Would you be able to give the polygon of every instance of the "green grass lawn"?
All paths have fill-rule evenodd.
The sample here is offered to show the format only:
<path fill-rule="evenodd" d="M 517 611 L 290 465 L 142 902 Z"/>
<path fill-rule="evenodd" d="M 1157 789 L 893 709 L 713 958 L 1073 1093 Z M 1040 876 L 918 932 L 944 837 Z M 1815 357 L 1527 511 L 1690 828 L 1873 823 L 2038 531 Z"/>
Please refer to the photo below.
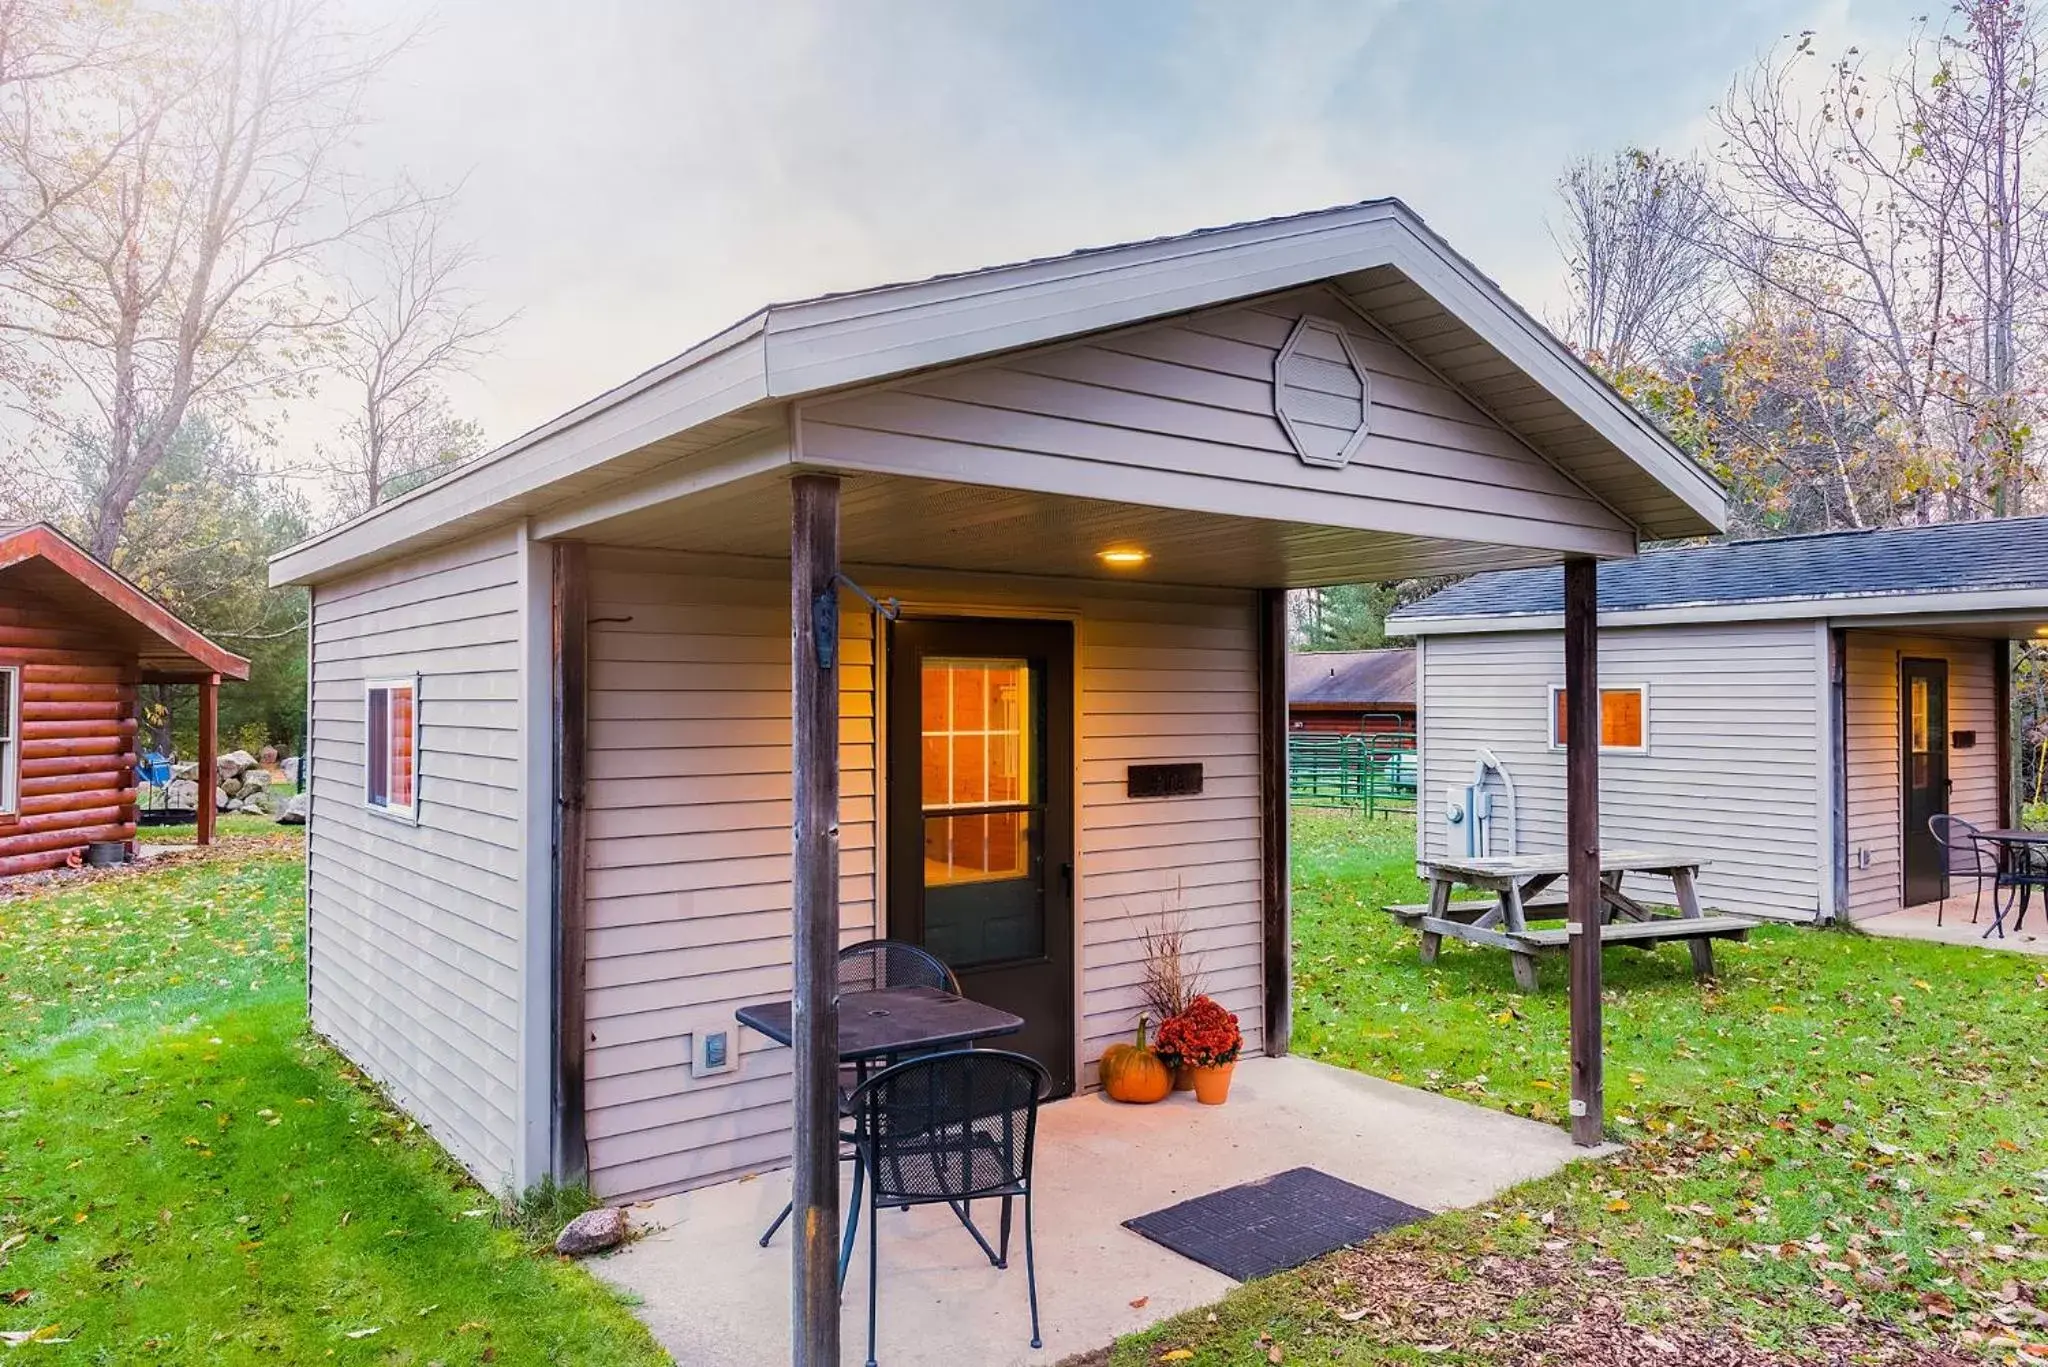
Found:
<path fill-rule="evenodd" d="M 271 850 L 259 846 L 0 903 L 0 1333 L 41 1335 L 20 1359 L 68 1363 L 652 1364 L 668 1361 L 625 1308 L 590 1276 L 546 1252 L 304 1026 L 301 866 L 294 843 Z"/>
<path fill-rule="evenodd" d="M 1873 939 L 1849 932 L 1771 927 L 1744 945 L 1716 944 L 1718 982 L 1696 984 L 1683 946 L 1605 954 L 1606 1071 L 1611 1134 L 1627 1152 L 1512 1191 L 1478 1211 L 1455 1213 L 1244 1289 L 1219 1306 L 1118 1345 L 1112 1362 L 1671 1362 L 2048 1360 L 2048 1265 L 2048 961 L 1988 951 Z M 1417 901 L 1412 823 L 1308 812 L 1295 816 L 1296 1051 L 1347 1067 L 1554 1123 L 1566 1109 L 1568 1016 L 1562 959 L 1545 959 L 1540 994 L 1516 995 L 1505 954 L 1448 942 L 1437 966 L 1420 964 L 1414 939 L 1377 910 L 1386 901 Z"/>

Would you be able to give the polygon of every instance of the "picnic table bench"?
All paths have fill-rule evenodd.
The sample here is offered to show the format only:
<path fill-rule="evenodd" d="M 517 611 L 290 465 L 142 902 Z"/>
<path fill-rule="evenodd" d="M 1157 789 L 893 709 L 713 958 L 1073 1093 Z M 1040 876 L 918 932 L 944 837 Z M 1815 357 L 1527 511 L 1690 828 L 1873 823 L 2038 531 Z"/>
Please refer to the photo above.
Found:
<path fill-rule="evenodd" d="M 1569 942 L 1571 927 L 1531 928 L 1530 921 L 1564 920 L 1567 906 L 1557 885 L 1567 871 L 1566 854 L 1559 852 L 1517 856 L 1423 860 L 1417 871 L 1430 884 L 1431 896 L 1427 903 L 1388 905 L 1384 911 L 1420 932 L 1422 961 L 1434 963 L 1445 936 L 1509 952 L 1517 988 L 1531 992 L 1537 988 L 1536 955 L 1563 949 Z M 1602 849 L 1600 859 L 1601 942 L 1648 948 L 1672 939 L 1688 944 L 1697 977 L 1706 978 L 1713 974 L 1712 940 L 1743 940 L 1760 922 L 1748 917 L 1703 914 L 1696 893 L 1696 874 L 1704 859 L 1691 852 L 1667 849 Z M 1631 872 L 1668 877 L 1679 908 L 1676 915 L 1655 913 L 1622 890 L 1623 876 Z M 1489 893 L 1488 898 L 1454 900 L 1453 891 L 1461 886 Z"/>

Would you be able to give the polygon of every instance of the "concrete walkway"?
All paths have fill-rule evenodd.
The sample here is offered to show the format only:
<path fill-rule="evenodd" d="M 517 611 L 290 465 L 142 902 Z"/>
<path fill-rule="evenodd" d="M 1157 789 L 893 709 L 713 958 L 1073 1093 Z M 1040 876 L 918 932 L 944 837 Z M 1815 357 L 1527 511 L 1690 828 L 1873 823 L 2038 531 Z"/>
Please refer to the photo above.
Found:
<path fill-rule="evenodd" d="M 1204 1108 L 1185 1093 L 1150 1108 L 1117 1105 L 1096 1094 L 1056 1103 L 1040 1113 L 1035 1217 L 1044 1350 L 1031 1350 L 1020 1230 L 1007 1271 L 993 1269 L 944 1206 L 882 1212 L 880 1361 L 888 1367 L 940 1367 L 1051 1364 L 1225 1295 L 1237 1283 L 1120 1227 L 1123 1219 L 1304 1164 L 1430 1210 L 1470 1205 L 1587 1154 L 1556 1128 L 1299 1058 L 1241 1061 L 1228 1105 Z M 589 1267 L 601 1277 L 640 1298 L 637 1312 L 681 1364 L 774 1365 L 788 1360 L 790 1242 L 786 1231 L 765 1251 L 755 1241 L 790 1193 L 786 1171 L 665 1198 L 631 1210 L 635 1229 L 656 1231 Z M 844 1362 L 859 1363 L 865 1352 L 866 1236 L 864 1231 L 844 1295 Z"/>
<path fill-rule="evenodd" d="M 1908 939 L 2003 950 L 2032 955 L 2048 955 L 2048 897 L 2034 896 L 2025 916 L 2024 930 L 2015 930 L 2012 923 L 2019 918 L 2016 906 L 2008 911 L 2004 937 L 1982 938 L 1993 922 L 1991 890 L 1986 888 L 1976 924 L 1971 921 L 1975 898 L 1968 892 L 1939 904 L 1927 903 L 1855 921 L 1855 929 L 1880 938 Z M 1936 924 L 1939 909 L 1941 925 Z"/>

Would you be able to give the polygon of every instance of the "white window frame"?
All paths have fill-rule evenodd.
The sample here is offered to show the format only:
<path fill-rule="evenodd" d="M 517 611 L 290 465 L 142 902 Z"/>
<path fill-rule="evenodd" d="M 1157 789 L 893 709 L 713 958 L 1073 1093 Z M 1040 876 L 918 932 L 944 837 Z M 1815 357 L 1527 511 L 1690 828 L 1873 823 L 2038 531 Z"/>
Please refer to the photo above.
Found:
<path fill-rule="evenodd" d="M 1650 686 L 1645 683 L 1601 683 L 1598 692 L 1636 692 L 1640 698 L 1642 725 L 1642 744 L 1638 746 L 1616 746 L 1603 743 L 1598 748 L 1604 754 L 1645 755 L 1649 754 L 1652 721 Z M 1562 753 L 1566 748 L 1557 733 L 1558 699 L 1566 691 L 1563 683 L 1553 682 L 1548 685 L 1545 727 L 1550 751 Z"/>
<path fill-rule="evenodd" d="M 421 675 L 366 680 L 364 686 L 364 740 L 362 805 L 370 812 L 412 825 L 418 825 L 422 784 L 421 765 Z M 413 763 L 410 804 L 402 806 L 374 800 L 370 792 L 371 772 L 369 746 L 371 742 L 370 711 L 372 697 L 379 690 L 385 691 L 388 709 L 391 690 L 409 689 L 413 700 L 411 736 Z M 395 759 L 395 753 L 386 755 L 388 785 L 391 761 Z M 386 741 L 390 743 L 393 733 L 387 724 Z"/>
<path fill-rule="evenodd" d="M 0 715 L 5 717 L 5 730 L 0 732 L 0 817 L 11 821 L 19 817 L 20 800 L 19 796 L 21 763 L 21 668 L 17 665 L 0 665 Z"/>

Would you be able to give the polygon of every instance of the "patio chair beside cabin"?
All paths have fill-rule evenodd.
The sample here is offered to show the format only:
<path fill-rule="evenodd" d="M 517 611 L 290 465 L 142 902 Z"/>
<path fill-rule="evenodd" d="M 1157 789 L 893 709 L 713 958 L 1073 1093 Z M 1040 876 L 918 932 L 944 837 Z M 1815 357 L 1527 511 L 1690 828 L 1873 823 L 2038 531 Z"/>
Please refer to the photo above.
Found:
<path fill-rule="evenodd" d="M 1979 835 L 1979 826 L 1965 819 L 1939 812 L 1928 819 L 1929 831 L 1944 852 L 1945 867 L 1951 879 L 1968 878 L 1975 883 L 1972 924 L 1977 922 L 1981 909 L 1982 893 L 1987 881 L 1995 887 L 2000 873 L 2000 863 L 1996 853 Z M 1937 927 L 1941 924 L 1946 904 L 1937 902 Z"/>
<path fill-rule="evenodd" d="M 967 1049 L 928 1055 L 891 1066 L 862 1083 L 850 1101 L 864 1167 L 868 1170 L 869 1313 L 867 1367 L 876 1367 L 879 1271 L 878 1215 L 880 1208 L 945 1203 L 996 1268 L 1007 1268 L 1014 1202 L 1021 1199 L 1032 1349 L 1042 1347 L 1036 1291 L 1031 1204 L 1033 1157 L 1038 1106 L 1050 1087 L 1050 1074 L 1034 1058 L 1008 1051 Z M 1001 1200 L 998 1242 L 993 1248 L 972 1220 L 971 1203 L 979 1199 Z"/>

